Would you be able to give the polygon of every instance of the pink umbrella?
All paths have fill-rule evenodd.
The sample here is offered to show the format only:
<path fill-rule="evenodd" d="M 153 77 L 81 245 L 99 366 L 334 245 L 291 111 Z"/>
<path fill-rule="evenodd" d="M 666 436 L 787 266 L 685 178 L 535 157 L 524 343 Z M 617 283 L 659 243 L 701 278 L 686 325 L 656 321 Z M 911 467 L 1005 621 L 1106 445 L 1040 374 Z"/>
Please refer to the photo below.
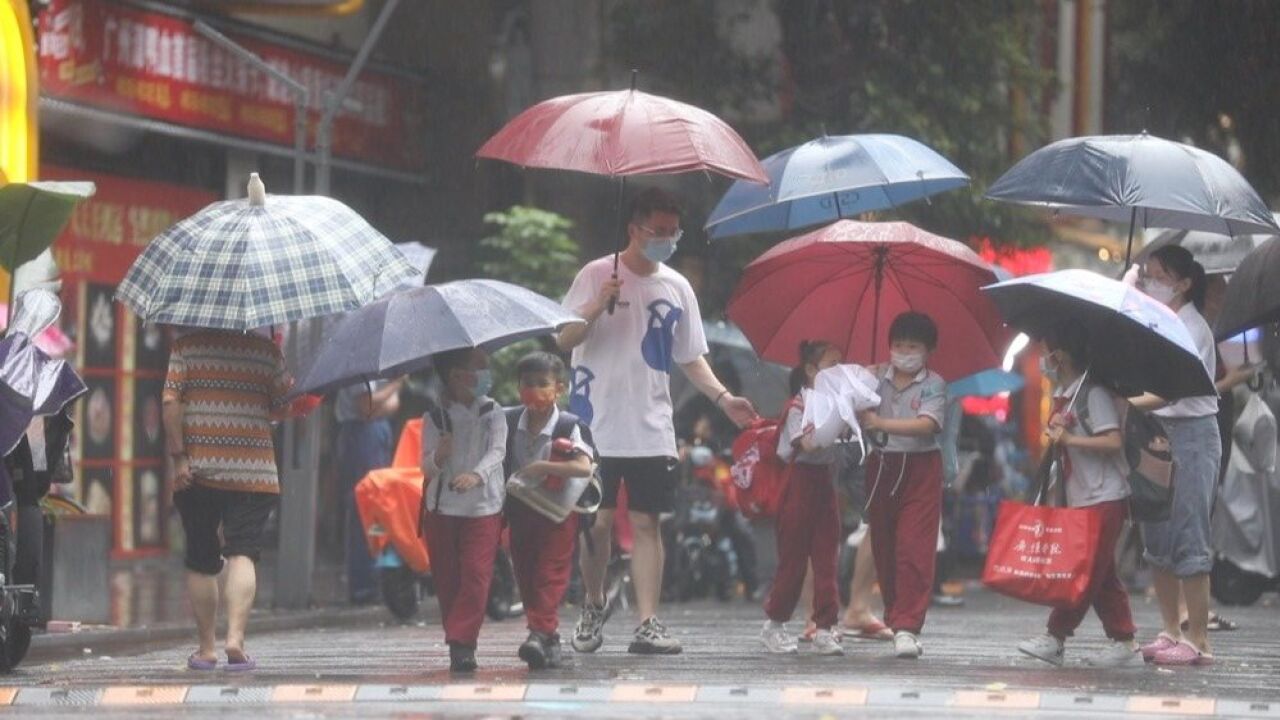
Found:
<path fill-rule="evenodd" d="M 906 222 L 865 223 L 844 220 L 777 245 L 748 265 L 730 303 L 727 315 L 742 330 L 762 358 L 791 366 L 798 362 L 798 346 L 802 340 L 825 340 L 844 350 L 846 361 L 869 365 L 888 359 L 888 331 L 894 317 L 907 310 L 927 313 L 939 327 L 939 342 L 929 366 L 950 381 L 999 365 L 1012 334 L 1004 325 L 999 311 L 979 288 L 998 281 L 991 267 L 962 243 L 928 233 Z"/>

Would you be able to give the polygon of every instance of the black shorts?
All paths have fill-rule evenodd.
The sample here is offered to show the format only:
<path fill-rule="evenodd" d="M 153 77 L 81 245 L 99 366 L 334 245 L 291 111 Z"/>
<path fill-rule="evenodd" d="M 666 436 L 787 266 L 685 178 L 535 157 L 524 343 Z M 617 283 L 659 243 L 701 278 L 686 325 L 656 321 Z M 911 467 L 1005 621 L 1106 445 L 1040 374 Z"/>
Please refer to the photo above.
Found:
<path fill-rule="evenodd" d="M 208 575 L 216 575 L 222 570 L 223 557 L 244 556 L 255 562 L 259 559 L 266 523 L 279 498 L 276 494 L 217 489 L 194 484 L 184 490 L 174 493 L 174 503 L 178 508 L 186 537 L 185 566 L 191 571 Z M 219 527 L 223 535 L 219 539 Z"/>
<path fill-rule="evenodd" d="M 600 461 L 600 472 L 602 484 L 602 496 L 601 509 L 616 509 L 619 489 L 625 481 L 627 496 L 627 507 L 629 511 L 657 514 L 673 512 L 675 508 L 676 492 L 679 480 L 677 469 L 678 461 L 673 457 L 660 456 L 636 458 L 617 458 L 603 457 Z"/>

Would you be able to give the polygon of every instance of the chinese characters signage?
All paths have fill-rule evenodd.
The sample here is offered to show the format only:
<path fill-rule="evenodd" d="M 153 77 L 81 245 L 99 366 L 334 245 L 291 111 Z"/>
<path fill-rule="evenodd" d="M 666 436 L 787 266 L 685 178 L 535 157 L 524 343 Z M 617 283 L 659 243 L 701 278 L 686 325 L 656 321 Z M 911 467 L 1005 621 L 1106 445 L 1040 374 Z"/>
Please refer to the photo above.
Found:
<path fill-rule="evenodd" d="M 198 34 L 189 19 L 103 0 L 54 0 L 40 15 L 39 62 L 42 91 L 53 96 L 183 125 L 293 147 L 294 101 L 287 87 Z M 423 169 L 424 99 L 420 83 L 370 69 L 361 74 L 350 94 L 359 108 L 340 112 L 334 124 L 333 150 L 336 155 L 410 171 Z M 313 135 L 322 96 L 341 82 L 347 66 L 328 58 L 231 33 L 234 40 L 310 89 L 309 133 Z"/>

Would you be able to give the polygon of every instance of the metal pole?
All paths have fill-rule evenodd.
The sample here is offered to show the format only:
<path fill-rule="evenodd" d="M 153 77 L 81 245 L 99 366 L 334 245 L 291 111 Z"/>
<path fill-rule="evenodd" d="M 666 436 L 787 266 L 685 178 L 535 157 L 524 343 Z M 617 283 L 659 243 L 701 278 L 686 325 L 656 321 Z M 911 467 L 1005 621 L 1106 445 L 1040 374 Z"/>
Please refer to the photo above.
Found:
<path fill-rule="evenodd" d="M 316 139 L 317 163 L 316 167 L 315 192 L 319 195 L 328 195 L 330 191 L 330 177 L 332 150 L 332 135 L 333 123 L 339 110 L 369 58 L 381 35 L 401 0 L 386 0 L 380 12 L 341 83 L 334 91 L 322 97 L 322 114 L 317 128 Z"/>
<path fill-rule="evenodd" d="M 224 49 L 285 85 L 293 96 L 295 111 L 293 194 L 302 194 L 305 180 L 306 146 L 306 112 L 309 101 L 309 92 L 306 86 L 270 64 L 254 53 L 228 37 L 202 20 L 197 20 L 193 26 L 196 31 Z"/>

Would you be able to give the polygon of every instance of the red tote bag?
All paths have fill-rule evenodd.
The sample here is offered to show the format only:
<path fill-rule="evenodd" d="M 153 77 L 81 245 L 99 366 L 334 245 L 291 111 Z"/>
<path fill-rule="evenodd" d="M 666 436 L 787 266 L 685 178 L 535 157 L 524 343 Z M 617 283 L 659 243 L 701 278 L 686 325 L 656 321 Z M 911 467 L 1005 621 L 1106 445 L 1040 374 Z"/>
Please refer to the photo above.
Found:
<path fill-rule="evenodd" d="M 1098 549 L 1100 522 L 1096 512 L 1089 508 L 1054 507 L 1003 500 L 1000 505 L 982 577 L 983 583 L 997 592 L 1032 603 L 1057 607 L 1076 607 L 1083 601 L 1088 590 Z M 1042 490 L 1038 495 L 1042 498 L 1048 494 Z M 1045 468 L 1045 476 L 1052 474 Z"/>

